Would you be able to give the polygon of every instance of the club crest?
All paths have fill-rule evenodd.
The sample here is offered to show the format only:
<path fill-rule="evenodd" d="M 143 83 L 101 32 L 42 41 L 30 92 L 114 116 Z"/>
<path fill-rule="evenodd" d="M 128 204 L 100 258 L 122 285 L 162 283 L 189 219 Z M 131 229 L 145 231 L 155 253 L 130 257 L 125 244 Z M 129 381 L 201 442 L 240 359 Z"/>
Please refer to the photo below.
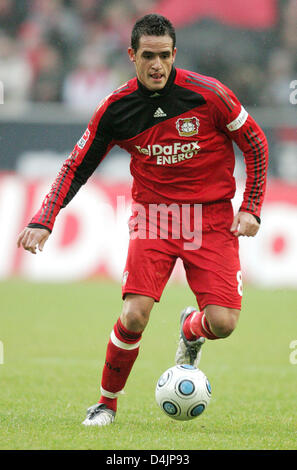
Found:
<path fill-rule="evenodd" d="M 199 124 L 200 126 L 199 119 L 195 117 L 191 117 L 189 118 L 179 118 L 176 122 L 176 127 L 180 136 L 185 136 L 187 137 L 192 136 L 198 134 Z"/>

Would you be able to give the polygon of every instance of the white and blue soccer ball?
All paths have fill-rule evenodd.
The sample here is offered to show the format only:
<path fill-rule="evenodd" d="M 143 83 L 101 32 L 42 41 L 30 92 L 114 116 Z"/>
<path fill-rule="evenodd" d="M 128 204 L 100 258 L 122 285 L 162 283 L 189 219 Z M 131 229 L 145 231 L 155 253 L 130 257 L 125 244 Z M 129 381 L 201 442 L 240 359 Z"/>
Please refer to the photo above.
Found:
<path fill-rule="evenodd" d="M 176 420 L 191 420 L 201 415 L 207 407 L 211 398 L 211 386 L 207 377 L 201 370 L 190 365 L 185 364 L 174 366 L 168 369 L 162 374 L 157 383 L 155 393 L 156 402 L 167 416 Z"/>

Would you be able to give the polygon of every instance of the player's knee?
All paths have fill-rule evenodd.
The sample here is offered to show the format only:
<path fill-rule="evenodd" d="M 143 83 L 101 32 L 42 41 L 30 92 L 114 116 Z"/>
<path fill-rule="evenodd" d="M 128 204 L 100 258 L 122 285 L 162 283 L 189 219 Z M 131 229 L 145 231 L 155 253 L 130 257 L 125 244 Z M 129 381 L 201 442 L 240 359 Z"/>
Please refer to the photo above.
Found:
<path fill-rule="evenodd" d="M 138 311 L 136 311 L 124 310 L 121 316 L 121 320 L 123 324 L 128 330 L 138 332 L 143 331 L 147 325 L 148 319 L 144 312 Z"/>
<path fill-rule="evenodd" d="M 124 303 L 122 312 L 121 316 L 121 320 L 123 324 L 128 330 L 132 331 L 139 332 L 144 330 L 149 320 L 150 313 L 153 303 L 144 299 L 130 298 L 126 298 Z"/>

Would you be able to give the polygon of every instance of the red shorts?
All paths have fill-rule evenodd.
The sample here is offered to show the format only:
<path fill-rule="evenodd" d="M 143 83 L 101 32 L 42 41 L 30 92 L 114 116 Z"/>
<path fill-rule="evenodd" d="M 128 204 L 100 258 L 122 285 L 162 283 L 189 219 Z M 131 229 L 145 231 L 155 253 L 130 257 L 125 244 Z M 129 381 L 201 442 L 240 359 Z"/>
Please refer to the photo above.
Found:
<path fill-rule="evenodd" d="M 156 224 L 149 225 L 148 207 L 145 215 L 141 218 L 138 211 L 134 210 L 129 222 L 130 232 L 130 239 L 127 259 L 123 277 L 122 293 L 124 298 L 127 293 L 133 293 L 153 297 L 158 303 L 178 257 L 182 259 L 188 283 L 197 300 L 200 310 L 211 304 L 237 309 L 241 309 L 242 285 L 240 268 L 238 239 L 229 231 L 233 220 L 233 209 L 230 200 L 215 203 L 199 205 L 200 212 L 194 213 L 194 207 L 190 208 L 189 227 L 190 232 L 182 229 L 181 216 L 178 223 L 174 225 L 170 213 L 167 233 L 162 233 L 160 220 L 158 219 Z M 200 226 L 195 237 L 196 248 L 194 244 L 189 248 L 189 236 L 194 227 L 194 217 L 196 226 Z M 180 227 L 180 235 L 177 234 L 177 227 Z M 197 225 L 197 216 L 201 217 Z M 134 230 L 137 225 L 138 232 Z"/>

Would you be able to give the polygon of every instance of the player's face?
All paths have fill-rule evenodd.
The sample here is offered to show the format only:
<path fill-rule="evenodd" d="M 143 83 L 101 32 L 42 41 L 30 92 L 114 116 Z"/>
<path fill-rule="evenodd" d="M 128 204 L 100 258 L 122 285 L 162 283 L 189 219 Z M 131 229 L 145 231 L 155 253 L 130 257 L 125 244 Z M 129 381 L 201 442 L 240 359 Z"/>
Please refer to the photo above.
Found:
<path fill-rule="evenodd" d="M 170 74 L 175 58 L 176 52 L 176 48 L 173 48 L 173 43 L 172 39 L 169 35 L 159 36 L 143 36 L 140 37 L 139 46 L 136 52 L 131 48 L 128 49 L 128 53 L 131 61 L 135 63 L 137 77 L 144 86 L 150 90 L 158 90 L 164 87 Z"/>

